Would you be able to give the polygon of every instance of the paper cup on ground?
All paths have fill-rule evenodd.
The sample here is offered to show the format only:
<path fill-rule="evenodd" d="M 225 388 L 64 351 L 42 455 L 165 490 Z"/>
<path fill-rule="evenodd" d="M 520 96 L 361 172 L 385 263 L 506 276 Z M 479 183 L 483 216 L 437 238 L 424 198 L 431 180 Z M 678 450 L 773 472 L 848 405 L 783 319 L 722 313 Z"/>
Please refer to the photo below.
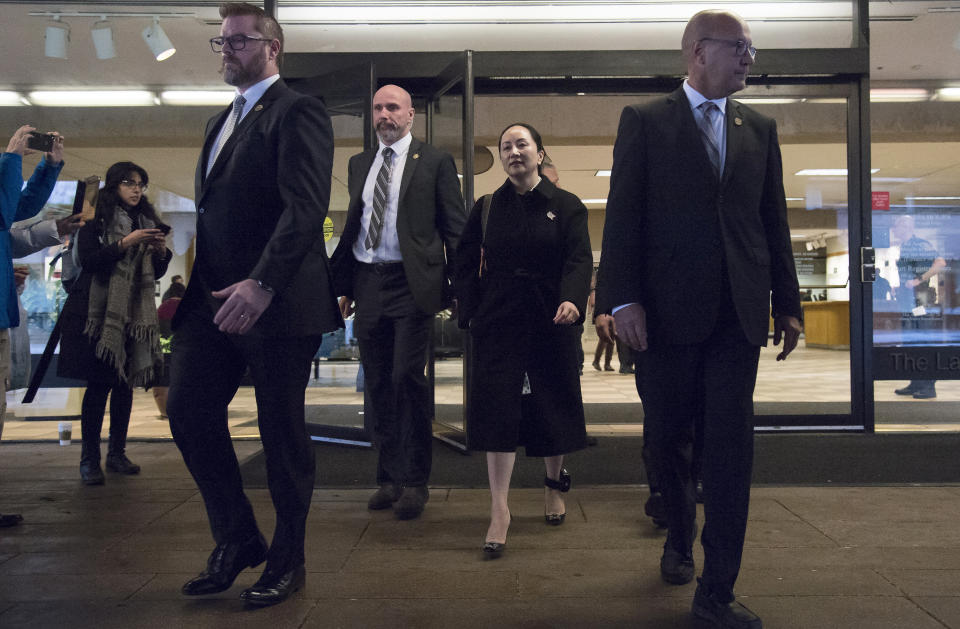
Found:
<path fill-rule="evenodd" d="M 63 446 L 70 445 L 72 436 L 72 422 L 60 422 L 58 426 L 60 445 Z"/>

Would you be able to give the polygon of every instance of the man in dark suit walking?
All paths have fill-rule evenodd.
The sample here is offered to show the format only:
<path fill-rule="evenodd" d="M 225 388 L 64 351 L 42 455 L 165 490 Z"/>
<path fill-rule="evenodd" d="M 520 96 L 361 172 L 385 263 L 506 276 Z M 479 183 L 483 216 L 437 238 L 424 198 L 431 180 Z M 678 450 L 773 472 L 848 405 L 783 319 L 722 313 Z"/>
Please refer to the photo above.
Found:
<path fill-rule="evenodd" d="M 419 517 L 429 497 L 427 486 L 432 463 L 431 392 L 424 373 L 434 314 L 449 304 L 451 257 L 467 217 L 452 156 L 413 138 L 410 132 L 415 113 L 410 94 L 394 84 L 379 88 L 373 99 L 373 120 L 379 140 L 378 148 L 353 156 L 349 164 L 348 185 L 350 201 L 344 232 L 331 260 L 343 317 L 350 316 L 356 303 L 354 333 L 358 339 L 367 395 L 366 413 L 372 413 L 379 452 L 377 479 L 379 488 L 367 505 L 374 510 L 393 507 L 399 520 Z"/>
<path fill-rule="evenodd" d="M 771 302 L 774 321 L 774 344 L 784 343 L 779 361 L 795 348 L 801 328 L 799 292 L 789 235 L 780 152 L 774 121 L 726 97 L 743 88 L 756 53 L 748 26 L 738 16 L 722 11 L 703 11 L 690 19 L 681 41 L 689 75 L 682 87 L 668 96 L 623 109 L 615 147 L 600 272 L 620 337 L 644 354 L 638 380 L 667 511 L 669 532 L 661 562 L 661 575 L 668 583 L 685 584 L 694 578 L 692 546 L 695 535 L 695 485 L 690 466 L 695 418 L 702 415 L 704 429 L 703 472 L 705 522 L 701 538 L 705 561 L 692 612 L 720 627 L 762 627 L 761 619 L 735 600 L 733 588 L 739 571 L 747 520 L 753 452 L 752 399 L 761 345 L 766 345 Z"/>
<path fill-rule="evenodd" d="M 225 3 L 219 10 L 224 23 L 210 46 L 221 55 L 223 80 L 238 89 L 233 106 L 209 120 L 196 175 L 197 251 L 187 290 L 173 321 L 174 335 L 168 413 L 174 438 L 203 496 L 216 546 L 204 571 L 182 587 L 185 595 L 201 595 L 227 590 L 241 570 L 267 561 L 262 577 L 240 597 L 252 605 L 270 605 L 284 600 L 304 583 L 304 539 L 315 474 L 314 452 L 305 426 L 304 398 L 311 362 L 324 333 L 342 326 L 330 280 L 322 233 L 329 199 L 333 149 L 332 126 L 321 101 L 291 91 L 279 77 L 284 35 L 277 22 L 257 7 L 243 3 Z M 242 487 L 240 471 L 227 426 L 227 408 L 248 368 L 255 387 L 259 425 L 277 523 L 269 550 Z"/>

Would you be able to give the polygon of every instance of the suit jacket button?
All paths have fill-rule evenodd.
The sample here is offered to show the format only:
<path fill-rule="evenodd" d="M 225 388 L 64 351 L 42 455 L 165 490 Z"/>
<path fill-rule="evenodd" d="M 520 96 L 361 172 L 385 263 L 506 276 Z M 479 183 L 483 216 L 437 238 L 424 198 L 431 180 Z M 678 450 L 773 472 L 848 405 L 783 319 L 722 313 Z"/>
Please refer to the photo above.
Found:
<path fill-rule="evenodd" d="M 203 208 L 199 208 L 198 211 L 199 214 L 203 214 L 204 213 L 204 209 Z"/>

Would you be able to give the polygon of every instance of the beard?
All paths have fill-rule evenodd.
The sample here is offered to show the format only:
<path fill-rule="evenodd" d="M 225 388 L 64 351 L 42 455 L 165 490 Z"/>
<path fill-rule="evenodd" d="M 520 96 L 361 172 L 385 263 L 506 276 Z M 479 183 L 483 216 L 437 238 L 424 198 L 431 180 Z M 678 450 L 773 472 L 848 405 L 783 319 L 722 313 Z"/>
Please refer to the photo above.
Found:
<path fill-rule="evenodd" d="M 376 130 L 379 137 L 385 144 L 391 144 L 402 138 L 406 130 L 390 122 L 382 121 L 376 125 Z"/>
<path fill-rule="evenodd" d="M 254 83 L 262 76 L 266 63 L 266 55 L 262 54 L 251 58 L 246 66 L 238 59 L 234 57 L 233 62 L 228 64 L 226 57 L 222 58 L 220 72 L 225 83 L 237 87 L 247 86 Z"/>

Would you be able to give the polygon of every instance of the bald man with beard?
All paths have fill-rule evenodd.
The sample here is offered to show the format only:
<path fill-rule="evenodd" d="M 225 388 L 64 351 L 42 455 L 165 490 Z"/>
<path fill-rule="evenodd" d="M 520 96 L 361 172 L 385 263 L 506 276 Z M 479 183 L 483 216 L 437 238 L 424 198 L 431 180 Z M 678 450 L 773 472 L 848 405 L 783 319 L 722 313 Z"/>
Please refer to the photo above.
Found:
<path fill-rule="evenodd" d="M 424 374 L 434 314 L 450 304 L 452 258 L 467 216 L 452 156 L 412 137 L 411 132 L 415 112 L 409 92 L 393 84 L 380 87 L 373 99 L 373 123 L 379 140 L 378 147 L 353 156 L 349 162 L 348 185 L 350 200 L 344 232 L 331 260 L 342 316 L 356 313 L 353 331 L 358 340 L 364 373 L 366 396 L 365 412 L 372 415 L 379 454 L 376 480 L 379 487 L 368 503 L 370 510 L 393 508 L 398 519 L 418 518 L 430 496 L 427 488 L 432 462 L 431 390 Z"/>

